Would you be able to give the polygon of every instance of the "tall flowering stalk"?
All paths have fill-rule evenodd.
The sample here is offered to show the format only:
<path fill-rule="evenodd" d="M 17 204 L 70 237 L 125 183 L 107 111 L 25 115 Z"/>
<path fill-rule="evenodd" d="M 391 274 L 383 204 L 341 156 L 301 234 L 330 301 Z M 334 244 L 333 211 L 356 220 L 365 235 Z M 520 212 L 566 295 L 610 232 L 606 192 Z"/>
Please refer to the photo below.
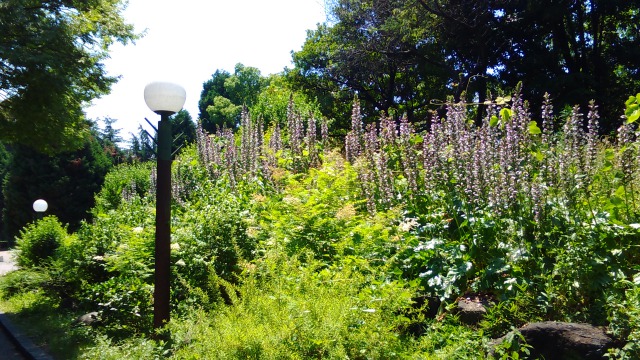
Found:
<path fill-rule="evenodd" d="M 375 134 L 375 125 L 371 124 L 371 130 L 367 139 L 367 143 L 375 143 L 379 148 L 377 155 L 370 155 L 375 161 L 374 167 L 378 173 L 377 181 L 380 197 L 380 201 L 385 207 L 391 205 L 394 198 L 395 189 L 394 184 L 394 179 L 390 163 L 390 154 L 394 147 L 397 136 L 395 122 L 390 118 L 382 114 L 380 124 L 380 132 L 379 141 L 373 138 Z"/>
<path fill-rule="evenodd" d="M 526 102 L 517 94 L 512 97 L 510 107 L 502 102 L 490 105 L 482 126 L 476 127 L 468 118 L 468 105 L 464 103 L 448 104 L 446 117 L 433 119 L 429 132 L 417 134 L 405 118 L 395 120 L 383 114 L 378 122 L 364 126 L 358 100 L 354 102 L 351 114 L 351 128 L 344 141 L 346 158 L 355 165 L 368 211 L 372 213 L 409 202 L 442 199 L 464 205 L 464 211 L 490 211 L 496 214 L 544 221 L 548 207 L 561 203 L 563 208 L 578 211 L 591 190 L 593 180 L 602 168 L 602 141 L 599 137 L 597 106 L 592 102 L 586 115 L 581 114 L 578 107 L 573 108 L 558 133 L 554 133 L 554 114 L 549 94 L 544 95 L 540 130 L 533 120 Z M 318 149 L 327 146 L 328 131 L 325 120 L 317 121 L 313 116 L 303 119 L 290 100 L 285 128 L 274 122 L 268 142 L 264 142 L 264 131 L 261 121 L 253 121 L 247 111 L 243 111 L 240 132 L 237 136 L 227 128 L 211 136 L 198 129 L 198 150 L 200 158 L 212 178 L 226 178 L 233 185 L 240 181 L 250 181 L 258 177 L 268 179 L 273 169 L 282 166 L 295 172 L 302 172 L 318 164 L 321 159 Z M 619 182 L 606 185 L 601 180 L 598 186 L 615 186 L 614 193 L 622 181 L 631 200 L 638 181 L 638 145 L 633 124 L 627 124 L 619 129 L 617 142 L 613 142 L 615 158 L 613 171 L 624 175 Z M 417 200 L 414 194 L 425 194 Z M 401 196 L 405 189 L 410 196 Z"/>
<path fill-rule="evenodd" d="M 309 167 L 315 167 L 319 166 L 320 162 L 317 146 L 317 126 L 316 121 L 313 114 L 309 114 L 307 125 L 307 130 L 305 138 L 307 146 L 307 150 L 309 159 Z"/>
<path fill-rule="evenodd" d="M 629 205 L 631 203 L 635 209 L 635 189 L 636 191 L 635 180 L 637 179 L 638 167 L 637 169 L 638 162 L 636 161 L 638 154 L 638 144 L 636 140 L 636 135 L 634 129 L 634 124 L 625 122 L 618 130 L 618 141 L 617 162 L 622 174 L 622 188 L 624 189 L 624 193 L 626 208 L 626 213 L 628 218 L 632 217 Z"/>
<path fill-rule="evenodd" d="M 312 115 L 307 119 L 303 119 L 296 109 L 291 98 L 287 110 L 286 128 L 281 128 L 279 121 L 274 121 L 274 125 L 269 129 L 270 135 L 266 143 L 264 124 L 261 117 L 252 118 L 247 108 L 242 109 L 240 126 L 236 134 L 231 129 L 223 128 L 215 134 L 207 134 L 200 125 L 197 130 L 197 147 L 199 159 L 204 166 L 211 179 L 227 179 L 232 188 L 241 181 L 249 182 L 261 179 L 270 182 L 275 169 L 280 165 L 278 159 L 290 159 L 288 169 L 299 173 L 308 170 L 308 166 L 319 166 L 321 161 L 318 151 L 318 142 L 317 138 L 318 124 L 316 120 Z M 326 143 L 328 136 L 328 126 L 325 119 L 320 124 L 321 140 Z"/>
<path fill-rule="evenodd" d="M 361 155 L 363 150 L 363 138 L 364 134 L 362 117 L 359 103 L 356 97 L 353 105 L 351 119 L 351 130 L 347 134 L 345 140 L 345 151 L 347 160 L 351 162 L 355 162 L 355 159 Z"/>
<path fill-rule="evenodd" d="M 411 138 L 414 132 L 414 128 L 408 121 L 406 117 L 402 117 L 400 121 L 398 137 L 398 145 L 400 149 L 400 156 L 404 175 L 407 181 L 408 189 L 410 190 L 409 195 L 411 199 L 417 194 L 418 190 L 418 167 L 417 169 L 418 161 L 417 150 L 411 142 Z"/>
<path fill-rule="evenodd" d="M 586 172 L 590 177 L 594 175 L 596 170 L 597 155 L 599 138 L 599 120 L 598 107 L 593 99 L 589 104 L 589 108 L 587 116 L 587 129 L 586 140 L 587 146 L 586 151 L 585 168 Z"/>
<path fill-rule="evenodd" d="M 293 165 L 293 169 L 297 172 L 302 172 L 305 168 L 305 163 L 303 155 L 303 147 L 305 140 L 304 123 L 300 114 L 295 109 L 292 96 L 290 98 L 287 110 L 287 121 L 288 139 Z"/>

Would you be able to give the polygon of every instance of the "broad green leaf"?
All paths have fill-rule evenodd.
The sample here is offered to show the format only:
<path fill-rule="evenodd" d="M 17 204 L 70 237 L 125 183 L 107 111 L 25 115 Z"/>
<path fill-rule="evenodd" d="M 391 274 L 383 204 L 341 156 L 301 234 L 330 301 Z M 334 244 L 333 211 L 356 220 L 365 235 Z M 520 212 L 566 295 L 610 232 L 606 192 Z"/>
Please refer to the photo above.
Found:
<path fill-rule="evenodd" d="M 504 97 L 497 97 L 496 100 L 496 104 L 499 105 L 503 105 L 510 101 L 511 100 L 511 96 L 506 96 Z"/>
<path fill-rule="evenodd" d="M 632 114 L 627 117 L 627 123 L 632 123 L 636 121 L 640 118 L 640 109 L 636 109 Z"/>
<path fill-rule="evenodd" d="M 626 190 L 624 186 L 620 186 L 616 189 L 615 194 L 615 195 L 619 197 L 624 198 L 626 194 Z"/>
<path fill-rule="evenodd" d="M 498 123 L 499 120 L 497 116 L 496 115 L 492 115 L 490 119 L 490 123 L 488 124 L 492 127 L 495 127 Z"/>
<path fill-rule="evenodd" d="M 541 133 L 541 129 L 538 127 L 536 122 L 535 121 L 531 121 L 528 125 L 529 134 L 536 135 Z"/>
<path fill-rule="evenodd" d="M 503 108 L 500 112 L 500 116 L 504 122 L 511 120 L 510 119 L 512 114 L 511 110 L 507 108 Z"/>
<path fill-rule="evenodd" d="M 635 103 L 637 98 L 633 96 L 629 96 L 628 100 L 625 103 L 626 106 L 630 106 L 631 104 Z M 639 93 L 638 95 L 640 95 Z"/>

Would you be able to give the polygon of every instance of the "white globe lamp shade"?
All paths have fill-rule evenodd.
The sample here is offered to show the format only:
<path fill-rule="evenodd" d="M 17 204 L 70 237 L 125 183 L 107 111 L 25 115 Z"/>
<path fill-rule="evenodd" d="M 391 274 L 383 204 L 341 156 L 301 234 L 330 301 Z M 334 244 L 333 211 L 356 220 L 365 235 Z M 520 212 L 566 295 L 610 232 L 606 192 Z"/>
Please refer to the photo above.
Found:
<path fill-rule="evenodd" d="M 42 199 L 38 199 L 33 203 L 33 207 L 34 211 L 41 213 L 46 211 L 48 207 L 48 205 L 46 201 Z"/>
<path fill-rule="evenodd" d="M 147 105 L 151 110 L 159 114 L 172 114 L 178 112 L 183 108 L 186 98 L 186 91 L 182 86 L 168 82 L 152 82 L 147 85 L 144 90 L 144 98 Z"/>

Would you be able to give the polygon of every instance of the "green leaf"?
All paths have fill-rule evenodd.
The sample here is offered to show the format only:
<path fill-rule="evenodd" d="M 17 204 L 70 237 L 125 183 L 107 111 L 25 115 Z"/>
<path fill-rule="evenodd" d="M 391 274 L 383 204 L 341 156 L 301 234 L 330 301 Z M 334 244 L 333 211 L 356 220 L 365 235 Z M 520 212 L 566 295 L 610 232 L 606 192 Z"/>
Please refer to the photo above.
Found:
<path fill-rule="evenodd" d="M 625 103 L 625 104 L 627 107 L 634 103 L 635 103 L 637 98 L 633 96 L 629 96 L 628 100 Z M 638 95 L 640 95 L 639 93 Z"/>
<path fill-rule="evenodd" d="M 615 153 L 613 149 L 609 148 L 608 147 L 605 151 L 605 159 L 609 161 L 613 161 L 615 158 Z"/>
<path fill-rule="evenodd" d="M 509 121 L 511 118 L 512 114 L 511 110 L 507 108 L 503 108 L 500 112 L 500 116 L 504 122 Z"/>
<path fill-rule="evenodd" d="M 639 117 L 640 119 L 640 109 L 636 109 L 632 114 L 627 117 L 627 123 L 632 123 L 638 120 Z"/>
<path fill-rule="evenodd" d="M 531 152 L 531 153 L 539 162 L 543 161 L 545 157 L 543 153 L 542 152 L 538 150 L 539 151 Z"/>
<path fill-rule="evenodd" d="M 498 124 L 499 120 L 497 116 L 496 115 L 492 115 L 490 119 L 490 121 L 489 125 L 492 127 L 496 126 Z"/>
<path fill-rule="evenodd" d="M 503 105 L 510 101 L 511 100 L 511 96 L 507 96 L 505 97 L 497 97 L 496 100 L 496 104 L 499 105 Z"/>
<path fill-rule="evenodd" d="M 528 127 L 529 133 L 533 135 L 541 134 L 541 129 L 538 127 L 536 122 L 535 121 L 531 121 L 530 123 L 529 121 Z"/>
<path fill-rule="evenodd" d="M 615 195 L 619 197 L 624 198 L 626 194 L 626 190 L 624 186 L 620 186 L 616 189 L 615 194 Z"/>
<path fill-rule="evenodd" d="M 616 196 L 612 196 L 609 200 L 610 203 L 616 207 L 618 207 L 624 204 L 624 202 L 620 197 Z"/>

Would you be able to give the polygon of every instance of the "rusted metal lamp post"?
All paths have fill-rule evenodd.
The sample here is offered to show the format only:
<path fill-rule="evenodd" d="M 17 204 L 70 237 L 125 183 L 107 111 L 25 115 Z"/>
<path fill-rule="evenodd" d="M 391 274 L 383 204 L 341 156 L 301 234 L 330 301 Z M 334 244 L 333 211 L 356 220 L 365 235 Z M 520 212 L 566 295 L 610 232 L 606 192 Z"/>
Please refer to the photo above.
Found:
<path fill-rule="evenodd" d="M 145 87 L 144 92 L 145 102 L 150 109 L 161 116 L 157 131 L 157 174 L 156 207 L 155 258 L 154 316 L 153 324 L 156 329 L 163 327 L 170 319 L 170 248 L 171 192 L 172 132 L 169 116 L 181 110 L 185 102 L 186 92 L 181 86 L 166 82 L 152 82 Z"/>

